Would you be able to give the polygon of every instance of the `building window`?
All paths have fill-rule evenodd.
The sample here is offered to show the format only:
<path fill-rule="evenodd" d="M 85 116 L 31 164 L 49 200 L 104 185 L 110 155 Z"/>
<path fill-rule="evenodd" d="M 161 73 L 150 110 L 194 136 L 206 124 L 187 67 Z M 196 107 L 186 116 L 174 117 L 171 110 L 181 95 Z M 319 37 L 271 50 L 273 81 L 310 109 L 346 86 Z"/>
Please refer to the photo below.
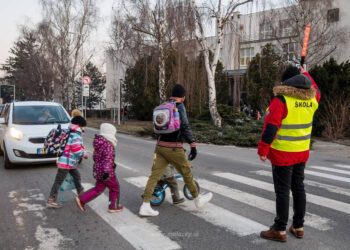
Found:
<path fill-rule="evenodd" d="M 289 37 L 293 35 L 293 30 L 294 28 L 290 19 L 285 19 L 287 20 L 281 20 L 280 23 L 280 36 L 283 37 Z"/>
<path fill-rule="evenodd" d="M 266 23 L 262 23 L 264 24 L 260 24 L 260 39 L 269 39 L 273 37 L 273 29 L 271 25 L 272 24 Z"/>
<path fill-rule="evenodd" d="M 240 65 L 243 66 L 248 66 L 251 60 L 254 56 L 254 48 L 252 47 L 250 48 L 246 48 L 240 49 Z"/>
<path fill-rule="evenodd" d="M 297 53 L 296 55 L 297 49 L 297 43 L 295 42 L 291 42 L 293 43 L 285 43 L 282 45 L 283 51 L 283 55 L 284 59 L 288 61 L 295 62 L 297 58 Z"/>
<path fill-rule="evenodd" d="M 335 22 L 339 21 L 339 8 L 335 8 L 337 9 L 332 9 L 328 10 L 327 15 L 327 19 L 328 23 Z"/>

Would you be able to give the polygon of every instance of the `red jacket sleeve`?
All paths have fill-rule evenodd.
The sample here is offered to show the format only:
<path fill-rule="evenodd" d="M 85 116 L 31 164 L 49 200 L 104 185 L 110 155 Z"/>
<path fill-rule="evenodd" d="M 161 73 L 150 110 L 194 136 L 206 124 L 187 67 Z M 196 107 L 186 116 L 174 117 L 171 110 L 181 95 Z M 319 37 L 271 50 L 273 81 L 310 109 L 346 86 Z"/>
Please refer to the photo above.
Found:
<path fill-rule="evenodd" d="M 270 149 L 271 143 L 272 143 L 281 124 L 282 120 L 286 117 L 288 112 L 286 104 L 284 98 L 281 96 L 272 99 L 266 115 L 265 118 L 265 122 L 261 138 L 258 144 L 258 154 L 261 156 L 267 156 Z"/>
<path fill-rule="evenodd" d="M 317 102 L 319 102 L 321 98 L 321 93 L 316 83 L 309 73 L 308 72 L 304 72 L 306 73 L 302 73 L 311 79 L 313 87 L 316 89 L 316 98 Z"/>

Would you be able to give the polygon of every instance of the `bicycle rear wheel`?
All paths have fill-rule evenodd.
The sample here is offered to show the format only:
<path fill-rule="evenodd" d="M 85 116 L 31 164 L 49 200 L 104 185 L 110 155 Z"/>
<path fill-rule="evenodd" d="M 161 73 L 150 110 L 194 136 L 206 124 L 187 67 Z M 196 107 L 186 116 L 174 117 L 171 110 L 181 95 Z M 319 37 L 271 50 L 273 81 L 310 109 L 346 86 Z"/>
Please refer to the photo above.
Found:
<path fill-rule="evenodd" d="M 162 188 L 156 187 L 153 194 L 152 195 L 150 202 L 151 205 L 154 206 L 160 206 L 163 202 L 165 200 L 165 196 L 166 196 L 165 190 L 161 192 Z"/>

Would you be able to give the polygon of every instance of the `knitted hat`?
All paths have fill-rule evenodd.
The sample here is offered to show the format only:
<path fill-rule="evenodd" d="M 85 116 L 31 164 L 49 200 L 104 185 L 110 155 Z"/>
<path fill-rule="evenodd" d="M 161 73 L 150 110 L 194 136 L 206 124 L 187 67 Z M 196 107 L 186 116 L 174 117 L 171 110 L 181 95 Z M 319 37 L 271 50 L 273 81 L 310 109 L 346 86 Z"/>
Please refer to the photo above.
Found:
<path fill-rule="evenodd" d="M 182 85 L 178 84 L 177 84 L 173 87 L 172 91 L 172 95 L 170 96 L 175 97 L 179 97 L 181 98 L 185 96 L 186 92 L 186 91 Z"/>
<path fill-rule="evenodd" d="M 85 127 L 87 124 L 86 120 L 82 117 L 80 116 L 76 116 L 72 118 L 71 123 L 72 124 L 79 125 L 81 127 Z"/>
<path fill-rule="evenodd" d="M 310 89 L 312 84 L 310 78 L 303 74 L 298 74 L 300 75 L 296 75 L 286 80 L 282 83 L 282 85 L 294 87 L 300 89 Z"/>
<path fill-rule="evenodd" d="M 296 75 L 299 75 L 300 74 L 300 70 L 296 67 L 291 65 L 283 72 L 282 77 L 282 82 L 286 81 L 287 79 L 291 78 Z"/>
<path fill-rule="evenodd" d="M 102 136 L 114 145 L 115 148 L 117 144 L 116 134 L 117 130 L 116 129 L 112 124 L 108 123 L 102 123 L 100 126 L 100 135 Z"/>

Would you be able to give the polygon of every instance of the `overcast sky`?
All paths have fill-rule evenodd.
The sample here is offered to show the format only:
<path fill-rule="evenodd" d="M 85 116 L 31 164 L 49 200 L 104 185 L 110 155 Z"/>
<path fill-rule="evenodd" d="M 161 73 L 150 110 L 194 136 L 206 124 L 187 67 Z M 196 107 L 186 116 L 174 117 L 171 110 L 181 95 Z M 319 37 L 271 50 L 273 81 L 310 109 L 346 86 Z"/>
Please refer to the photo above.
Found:
<path fill-rule="evenodd" d="M 3 64 L 10 55 L 9 51 L 18 37 L 20 24 L 34 25 L 41 20 L 41 8 L 39 4 L 39 0 L 0 0 L 0 65 Z M 97 32 L 93 35 L 94 45 L 97 45 L 97 52 L 94 56 L 94 63 L 101 68 L 103 64 L 103 49 L 105 44 L 108 40 L 108 30 L 110 26 L 111 14 L 112 7 L 115 6 L 118 0 L 98 0 L 98 5 L 100 9 L 101 21 L 99 24 Z M 265 0 L 254 0 L 252 10 L 256 12 L 256 3 L 262 4 Z M 247 6 L 243 6 L 240 10 L 243 14 L 251 9 L 250 4 Z M 275 4 L 281 2 L 277 0 L 272 0 Z M 3 76 L 3 72 L 0 71 L 0 76 Z M 266 0 L 267 2 L 271 0 Z"/>
<path fill-rule="evenodd" d="M 41 12 L 41 7 L 39 4 L 39 0 L 0 0 L 0 65 L 3 64 L 10 55 L 9 51 L 18 37 L 19 35 L 19 27 L 24 24 L 34 25 L 40 21 L 42 17 Z M 100 9 L 101 19 L 97 32 L 93 36 L 94 43 L 99 48 L 98 51 L 103 51 L 103 47 L 108 38 L 108 29 L 110 25 L 110 19 L 112 7 L 117 0 L 98 0 L 98 5 Z M 101 67 L 103 62 L 103 53 L 99 53 L 95 59 L 99 67 Z M 0 77 L 4 73 L 0 71 Z"/>

